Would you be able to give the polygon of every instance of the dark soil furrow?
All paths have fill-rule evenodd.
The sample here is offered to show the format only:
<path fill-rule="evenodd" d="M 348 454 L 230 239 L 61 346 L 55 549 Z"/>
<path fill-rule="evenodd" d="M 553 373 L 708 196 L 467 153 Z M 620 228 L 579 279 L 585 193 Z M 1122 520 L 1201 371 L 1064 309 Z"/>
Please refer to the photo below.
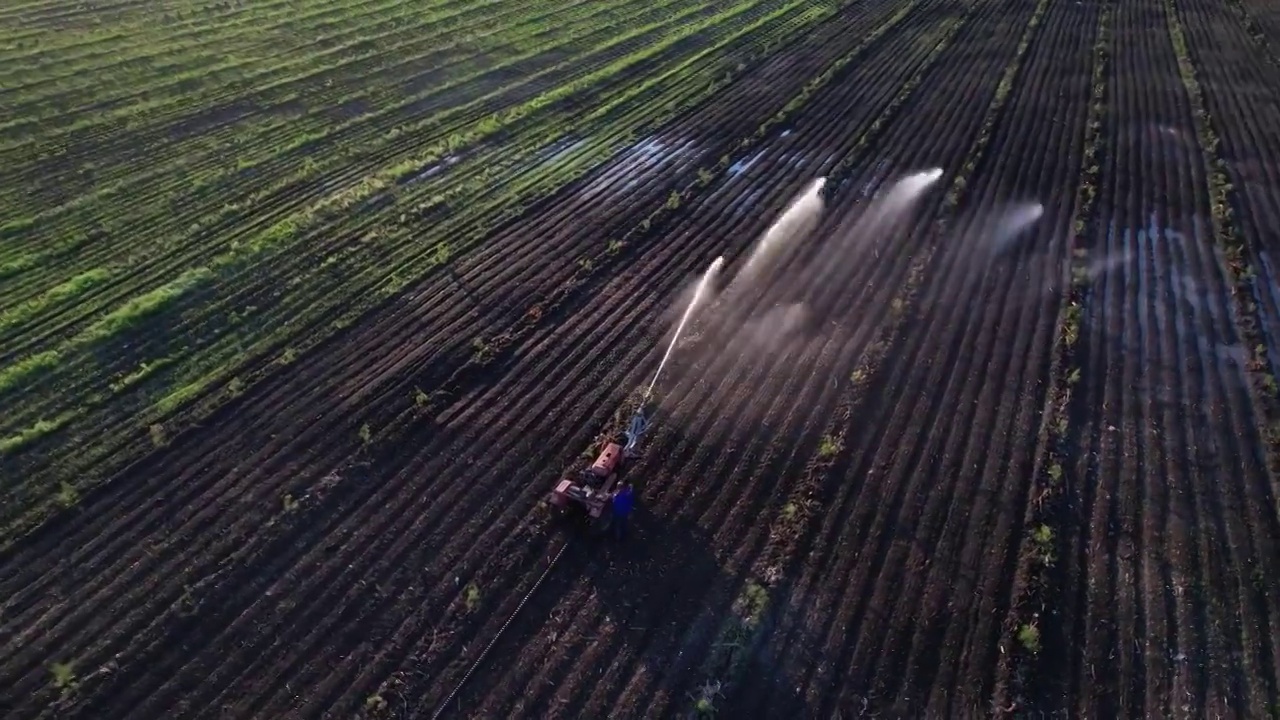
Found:
<path fill-rule="evenodd" d="M 1073 661 L 1075 680 L 1064 692 L 1084 714 L 1168 714 L 1191 718 L 1210 711 L 1249 714 L 1263 711 L 1268 693 L 1252 684 L 1269 674 L 1250 631 L 1259 621 L 1242 579 L 1254 548 L 1244 498 L 1247 487 L 1267 487 L 1262 461 L 1249 448 L 1249 398 L 1240 366 L 1225 362 L 1221 349 L 1239 342 L 1227 308 L 1227 281 L 1205 231 L 1208 199 L 1197 146 L 1183 133 L 1193 125 L 1160 5 L 1118 6 L 1115 86 L 1109 97 L 1117 122 L 1107 127 L 1105 145 L 1117 149 L 1116 162 L 1103 172 L 1101 217 L 1114 216 L 1098 260 L 1108 266 L 1084 308 L 1083 480 L 1087 489 L 1081 494 L 1093 537 L 1068 566 L 1069 592 L 1078 599 L 1065 622 L 1083 655 Z M 1061 700 L 1045 697 L 1045 711 L 1062 709 Z M 1148 121 L 1150 130 L 1133 128 L 1137 117 Z"/>

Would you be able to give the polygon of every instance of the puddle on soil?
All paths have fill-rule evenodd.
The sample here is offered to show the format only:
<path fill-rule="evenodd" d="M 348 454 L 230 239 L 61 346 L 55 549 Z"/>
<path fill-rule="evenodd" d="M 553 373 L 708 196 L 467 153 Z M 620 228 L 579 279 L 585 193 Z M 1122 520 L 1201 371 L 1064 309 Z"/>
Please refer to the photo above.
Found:
<path fill-rule="evenodd" d="M 1153 145 L 1172 155 L 1191 155 L 1198 156 L 1200 152 L 1199 147 L 1194 135 L 1190 130 L 1159 123 L 1149 123 L 1135 128 L 1133 141 L 1141 145 Z"/>
<path fill-rule="evenodd" d="M 428 166 L 410 178 L 405 184 L 415 184 L 426 180 L 441 173 L 459 163 L 466 155 L 466 153 L 450 154 L 439 161 Z"/>
<path fill-rule="evenodd" d="M 769 148 L 762 148 L 748 157 L 739 160 L 729 167 L 727 171 L 730 176 L 736 176 L 740 175 L 748 170 L 760 160 L 767 152 Z M 779 134 L 779 138 L 785 138 L 791 136 L 794 132 L 792 129 L 788 128 L 782 130 Z M 803 158 L 799 161 L 802 166 L 804 161 Z"/>
<path fill-rule="evenodd" d="M 623 188 L 630 189 L 639 186 L 656 174 L 673 172 L 692 161 L 696 140 L 673 141 L 651 136 L 637 143 L 622 153 L 622 162 L 608 175 L 612 176 L 623 175 L 628 176 Z"/>
<path fill-rule="evenodd" d="M 677 141 L 664 139 L 656 136 L 651 136 L 636 143 L 622 152 L 621 156 L 630 164 L 661 164 L 690 153 L 694 143 L 690 140 Z"/>
<path fill-rule="evenodd" d="M 727 171 L 730 176 L 736 176 L 740 175 L 749 169 L 759 161 L 766 153 L 766 149 L 761 149 L 749 157 L 741 159 L 730 166 Z"/>
<path fill-rule="evenodd" d="M 600 175 L 573 195 L 577 200 L 602 199 L 605 194 L 612 194 L 640 187 L 655 176 L 666 175 L 679 171 L 695 160 L 696 140 L 673 141 L 656 136 L 651 136 L 615 152 Z M 560 157 L 578 148 L 584 141 L 580 140 L 565 147 L 559 148 L 556 157 Z M 622 180 L 620 187 L 613 183 Z"/>
<path fill-rule="evenodd" d="M 889 175 L 890 169 L 890 163 L 886 160 L 881 160 L 875 167 L 866 181 L 864 182 L 859 190 L 860 199 L 868 199 L 873 197 L 878 191 Z"/>
<path fill-rule="evenodd" d="M 749 212 L 758 212 L 758 203 L 766 188 L 758 188 L 745 193 L 740 194 L 734 202 L 735 206 L 731 212 L 734 216 Z"/>

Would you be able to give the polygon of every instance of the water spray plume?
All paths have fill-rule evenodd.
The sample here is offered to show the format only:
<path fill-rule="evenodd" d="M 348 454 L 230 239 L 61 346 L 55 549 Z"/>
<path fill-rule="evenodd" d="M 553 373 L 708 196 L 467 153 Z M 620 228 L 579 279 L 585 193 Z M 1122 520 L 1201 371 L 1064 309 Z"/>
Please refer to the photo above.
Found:
<path fill-rule="evenodd" d="M 943 169 L 935 167 L 929 170 L 918 173 L 907 178 L 908 180 L 917 179 L 925 186 L 927 186 L 938 180 L 942 177 Z"/>
<path fill-rule="evenodd" d="M 943 172 L 941 168 L 932 168 L 932 169 L 905 176 L 899 182 L 895 184 L 890 194 L 890 199 L 897 199 L 904 203 L 914 200 L 941 178 Z"/>
<path fill-rule="evenodd" d="M 878 193 L 869 205 L 864 215 L 859 218 L 851 232 L 852 238 L 846 238 L 861 242 L 876 238 L 906 216 L 906 213 L 942 175 L 940 167 L 907 175 L 895 181 L 886 191 Z"/>
<path fill-rule="evenodd" d="M 826 177 L 818 177 L 811 181 L 792 200 L 777 219 L 764 233 L 751 251 L 743 267 L 731 283 L 739 287 L 760 272 L 764 266 L 784 248 L 788 241 L 806 235 L 813 229 L 823 209 L 822 191 L 826 183 Z"/>
<path fill-rule="evenodd" d="M 701 277 L 696 287 L 695 293 L 686 308 L 656 372 L 645 393 L 646 400 L 651 396 L 654 387 L 694 309 L 704 300 L 711 282 L 725 262 L 721 255 L 713 260 Z"/>
<path fill-rule="evenodd" d="M 993 245 L 999 255 L 1010 250 L 1019 234 L 1037 221 L 1043 216 L 1044 208 L 1040 202 L 1030 202 L 1018 205 L 1006 213 L 998 222 L 995 228 Z"/>

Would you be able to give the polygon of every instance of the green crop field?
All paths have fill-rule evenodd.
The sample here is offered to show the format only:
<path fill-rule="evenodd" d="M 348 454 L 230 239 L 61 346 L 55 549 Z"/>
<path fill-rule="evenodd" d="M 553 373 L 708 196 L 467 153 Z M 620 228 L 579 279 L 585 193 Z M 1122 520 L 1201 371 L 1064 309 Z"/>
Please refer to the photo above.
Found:
<path fill-rule="evenodd" d="M 1280 232 L 1280 20 L 1267 0 L 12 0 L 0 4 L 0 717 L 45 720 L 576 718 L 1280 718 Z"/>
<path fill-rule="evenodd" d="M 255 383 L 483 238 L 486 232 L 731 81 L 746 63 L 835 11 L 837 3 L 766 0 L 731 2 L 472 1 L 308 2 L 124 2 L 75 7 L 52 1 L 0 9 L 0 167 L 0 341 L 0 464 L 22 481 L 1 486 L 0 538 L 11 538 L 40 517 Z"/>

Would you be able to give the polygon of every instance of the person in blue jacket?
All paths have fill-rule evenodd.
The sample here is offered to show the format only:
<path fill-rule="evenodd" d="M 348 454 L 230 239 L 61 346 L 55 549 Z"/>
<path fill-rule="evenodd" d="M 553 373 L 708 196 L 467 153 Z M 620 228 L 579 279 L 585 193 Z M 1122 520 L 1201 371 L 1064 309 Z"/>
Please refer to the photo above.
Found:
<path fill-rule="evenodd" d="M 634 507 L 634 495 L 632 486 L 626 482 L 613 496 L 612 509 L 614 533 L 615 537 L 620 540 L 625 537 L 627 520 Z"/>

